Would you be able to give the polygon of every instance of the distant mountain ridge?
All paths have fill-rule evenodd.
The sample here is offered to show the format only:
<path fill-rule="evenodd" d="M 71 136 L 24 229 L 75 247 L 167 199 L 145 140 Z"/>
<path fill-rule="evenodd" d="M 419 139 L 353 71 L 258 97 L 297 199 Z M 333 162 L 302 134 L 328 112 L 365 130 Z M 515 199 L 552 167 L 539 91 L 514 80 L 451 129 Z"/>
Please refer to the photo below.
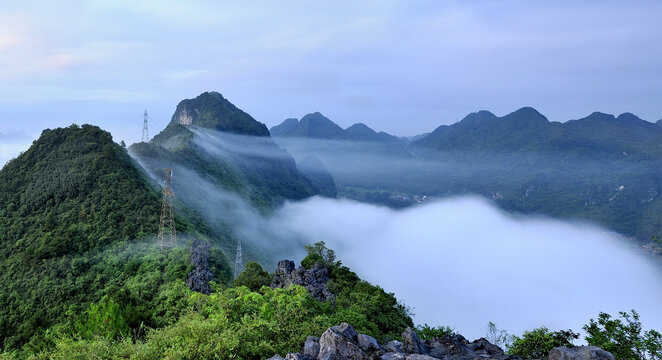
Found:
<path fill-rule="evenodd" d="M 399 138 L 384 132 L 377 132 L 366 125 L 362 123 L 356 123 L 344 130 L 338 125 L 320 113 L 315 112 L 306 115 L 299 120 L 295 118 L 290 118 L 285 120 L 280 124 L 273 127 L 269 130 L 272 136 L 277 137 L 296 137 L 335 140 L 369 141 L 376 142 L 390 142 L 397 143 L 403 141 Z"/>
<path fill-rule="evenodd" d="M 551 122 L 533 107 L 524 107 L 501 117 L 484 110 L 469 114 L 456 124 L 439 126 L 427 136 L 419 137 L 395 153 L 392 147 L 379 147 L 351 141 L 338 142 L 309 138 L 303 141 L 290 137 L 280 137 L 277 141 L 298 158 L 312 154 L 324 163 L 336 181 L 340 196 L 397 207 L 413 204 L 425 199 L 465 194 L 477 194 L 487 197 L 508 211 L 543 214 L 555 217 L 589 220 L 642 241 L 649 241 L 653 235 L 662 235 L 662 223 L 658 216 L 662 206 L 662 123 L 650 123 L 628 112 L 617 116 L 596 112 L 580 119 L 563 122 Z M 294 119 L 287 123 L 290 129 L 297 129 Z"/>
<path fill-rule="evenodd" d="M 530 107 L 525 107 L 500 118 L 488 111 L 481 111 L 467 115 L 464 119 L 454 124 L 440 126 L 427 136 L 412 143 L 410 148 L 414 151 L 420 150 L 451 151 L 492 151 L 503 152 L 544 151 L 560 153 L 574 152 L 581 155 L 594 156 L 604 155 L 613 156 L 623 156 L 624 151 L 627 155 L 659 153 L 662 136 L 662 128 L 653 123 L 641 119 L 630 113 L 624 113 L 618 116 L 595 112 L 581 119 L 568 121 L 563 123 L 551 122 L 536 110 Z"/>

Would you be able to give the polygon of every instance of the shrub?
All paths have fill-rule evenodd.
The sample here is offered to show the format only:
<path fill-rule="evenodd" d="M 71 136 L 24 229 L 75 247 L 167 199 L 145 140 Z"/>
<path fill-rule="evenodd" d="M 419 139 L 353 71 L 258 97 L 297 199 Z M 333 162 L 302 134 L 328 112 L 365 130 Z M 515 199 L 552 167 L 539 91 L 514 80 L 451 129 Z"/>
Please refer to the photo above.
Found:
<path fill-rule="evenodd" d="M 263 269 L 259 263 L 253 262 L 249 262 L 246 266 L 243 272 L 239 275 L 235 281 L 235 286 L 244 286 L 248 287 L 252 291 L 257 291 L 263 286 L 269 286 L 272 279 L 271 275 L 265 271 Z"/>
<path fill-rule="evenodd" d="M 640 359 L 644 360 L 648 359 L 655 360 L 662 359 L 662 337 L 660 333 L 654 330 L 647 331 L 642 334 L 642 326 L 639 318 L 639 314 L 635 311 L 631 309 L 630 313 L 623 312 L 619 312 L 622 319 L 614 319 L 608 314 L 600 312 L 597 322 L 592 318 L 589 323 L 582 328 L 587 332 L 586 340 L 591 345 L 598 346 L 605 350 L 610 352 L 618 359 Z"/>
<path fill-rule="evenodd" d="M 429 340 L 435 338 L 440 338 L 446 335 L 450 335 L 451 336 L 456 334 L 455 330 L 448 326 L 444 326 L 432 327 L 427 324 L 422 325 L 418 325 L 415 329 L 418 336 L 423 340 Z"/>
<path fill-rule="evenodd" d="M 578 338 L 579 334 L 575 333 L 571 330 L 563 330 L 554 332 L 550 332 L 546 327 L 542 327 L 529 331 L 525 331 L 521 338 L 513 335 L 513 342 L 508 346 L 507 353 L 511 355 L 519 356 L 523 359 L 541 359 L 547 357 L 552 348 L 562 346 L 573 347 L 572 340 Z"/>

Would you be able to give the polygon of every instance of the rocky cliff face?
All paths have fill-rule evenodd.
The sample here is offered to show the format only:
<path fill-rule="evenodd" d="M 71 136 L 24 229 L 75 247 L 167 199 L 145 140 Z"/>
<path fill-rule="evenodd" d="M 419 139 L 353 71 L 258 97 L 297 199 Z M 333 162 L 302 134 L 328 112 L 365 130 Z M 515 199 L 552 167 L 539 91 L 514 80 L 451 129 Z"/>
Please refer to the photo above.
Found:
<path fill-rule="evenodd" d="M 187 275 L 187 285 L 191 291 L 199 292 L 208 295 L 211 293 L 211 288 L 209 284 L 209 281 L 213 280 L 213 275 L 209 268 L 210 246 L 207 242 L 195 239 L 191 246 L 191 264 L 195 267 L 193 271 Z"/>
<path fill-rule="evenodd" d="M 338 360 L 342 359 L 359 360 L 430 360 L 434 359 L 455 360 L 519 360 L 518 356 L 506 355 L 502 349 L 483 338 L 470 342 L 461 335 L 446 335 L 442 337 L 424 341 L 420 340 L 413 328 L 407 328 L 402 335 L 402 342 L 395 340 L 380 345 L 373 337 L 359 333 L 347 322 L 340 325 L 329 328 L 319 338 L 310 336 L 306 339 L 302 352 L 286 354 L 285 360 Z M 568 349 L 564 347 L 554 348 L 549 355 L 549 360 L 614 360 L 613 354 L 596 347 L 582 346 Z M 268 360 L 284 360 L 281 356 L 277 355 Z"/>
<path fill-rule="evenodd" d="M 334 294 L 328 289 L 327 282 L 329 281 L 328 270 L 317 263 L 310 269 L 306 269 L 301 266 L 295 269 L 295 265 L 293 261 L 287 260 L 281 260 L 278 264 L 274 277 L 271 284 L 271 288 L 283 288 L 292 285 L 300 285 L 306 288 L 311 296 L 316 299 L 322 301 L 333 300 Z"/>

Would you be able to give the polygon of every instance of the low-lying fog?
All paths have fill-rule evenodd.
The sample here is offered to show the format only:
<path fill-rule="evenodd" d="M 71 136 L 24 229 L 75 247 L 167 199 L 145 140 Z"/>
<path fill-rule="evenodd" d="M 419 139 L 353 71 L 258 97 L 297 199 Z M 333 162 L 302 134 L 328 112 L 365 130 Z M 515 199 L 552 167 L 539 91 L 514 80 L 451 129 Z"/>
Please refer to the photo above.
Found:
<path fill-rule="evenodd" d="M 527 216 L 512 217 L 481 197 L 455 197 L 401 210 L 396 210 L 351 201 L 316 197 L 300 202 L 289 202 L 266 218 L 239 196 L 209 184 L 193 170 L 176 167 L 172 183 L 176 194 L 190 193 L 189 203 L 211 223 L 218 217 L 231 219 L 232 233 L 250 248 L 268 253 L 275 263 L 262 265 L 271 270 L 278 259 L 300 260 L 303 255 L 302 243 L 324 241 L 336 252 L 339 259 L 363 278 L 391 292 L 412 309 L 417 324 L 449 325 L 470 339 L 485 336 L 489 320 L 512 334 L 521 335 L 523 331 L 542 326 L 555 330 L 571 328 L 576 331 L 602 311 L 615 315 L 620 311 L 637 310 L 645 327 L 662 330 L 662 272 L 659 261 L 654 262 L 638 251 L 634 244 L 600 228 L 585 224 Z M 239 136 L 196 130 L 196 143 L 215 156 L 230 156 L 234 153 L 282 157 L 282 153 L 275 151 L 269 138 L 245 139 Z M 185 193 L 181 191 L 183 186 L 191 186 Z"/>
<path fill-rule="evenodd" d="M 590 225 L 529 217 L 515 218 L 499 210 L 482 198 L 474 197 L 453 198 L 399 211 L 350 201 L 315 197 L 303 202 L 286 204 L 271 221 L 313 241 L 325 241 L 329 247 L 335 249 L 339 259 L 365 279 L 395 293 L 398 298 L 413 309 L 415 322 L 450 326 L 469 338 L 485 337 L 488 320 L 512 334 L 519 335 L 524 331 L 543 326 L 556 330 L 569 328 L 578 331 L 601 311 L 617 315 L 618 310 L 638 310 L 645 328 L 662 329 L 662 273 L 659 266 L 643 256 L 636 248 L 614 234 Z"/>

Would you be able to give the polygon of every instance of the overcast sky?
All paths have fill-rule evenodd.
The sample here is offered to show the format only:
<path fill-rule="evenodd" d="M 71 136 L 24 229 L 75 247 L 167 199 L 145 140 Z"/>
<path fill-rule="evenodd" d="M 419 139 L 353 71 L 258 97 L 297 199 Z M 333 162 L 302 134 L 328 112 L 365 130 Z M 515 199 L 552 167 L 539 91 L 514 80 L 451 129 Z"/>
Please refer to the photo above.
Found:
<path fill-rule="evenodd" d="M 209 90 L 217 91 L 270 128 L 284 120 L 318 110 L 344 127 L 362 121 L 375 129 L 405 136 L 430 131 L 439 125 L 457 122 L 468 113 L 485 108 L 501 116 L 524 106 L 533 106 L 554 122 L 580 118 L 597 110 L 610 113 L 632 112 L 651 122 L 662 118 L 662 1 L 366 1 L 147 1 L 121 0 L 107 1 L 2 1 L 0 18 L 0 164 L 21 141 L 5 139 L 10 135 L 36 137 L 42 129 L 90 122 L 111 131 L 116 141 L 124 140 L 129 144 L 140 140 L 143 109 L 151 113 L 151 136 L 165 127 L 179 101 Z"/>

